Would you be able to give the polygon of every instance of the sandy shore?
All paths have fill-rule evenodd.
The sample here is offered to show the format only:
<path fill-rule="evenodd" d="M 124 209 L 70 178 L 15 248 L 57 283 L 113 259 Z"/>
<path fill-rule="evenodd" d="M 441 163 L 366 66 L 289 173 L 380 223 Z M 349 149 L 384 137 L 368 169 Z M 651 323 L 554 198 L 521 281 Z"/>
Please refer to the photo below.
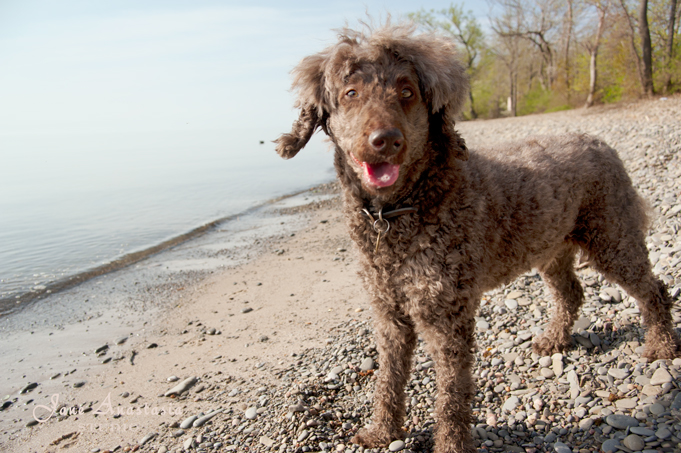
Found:
<path fill-rule="evenodd" d="M 245 445 L 252 451 L 357 451 L 346 443 L 353 431 L 366 422 L 370 406 L 372 369 L 360 372 L 361 362 L 376 355 L 370 339 L 370 310 L 357 273 L 357 259 L 344 226 L 337 189 L 330 187 L 270 206 L 267 216 L 244 219 L 244 224 L 179 248 L 178 254 L 154 257 L 123 273 L 76 288 L 70 296 L 113 294 L 129 298 L 110 314 L 106 309 L 111 300 L 103 298 L 93 314 L 68 311 L 68 299 L 58 300 L 30 320 L 16 317 L 17 334 L 3 333 L 2 366 L 9 371 L 0 383 L 6 406 L 0 414 L 0 450 L 10 452 L 103 451 L 176 451 L 200 449 L 207 451 L 242 451 Z M 531 274 L 485 298 L 478 322 L 480 333 L 476 373 L 481 392 L 474 411 L 479 417 L 481 451 L 552 451 L 558 444 L 551 434 L 583 453 L 592 451 L 619 432 L 603 429 L 608 408 L 627 414 L 653 404 L 641 395 L 633 409 L 621 409 L 605 401 L 596 412 L 576 416 L 574 397 L 566 396 L 575 388 L 556 372 L 555 380 L 541 375 L 540 358 L 530 355 L 529 340 L 549 318 L 548 295 L 537 276 Z M 639 191 L 650 200 L 657 217 L 648 243 L 656 258 L 656 272 L 665 277 L 677 296 L 681 289 L 679 221 L 681 190 L 681 129 L 674 120 L 681 111 L 681 97 L 664 102 L 652 101 L 610 108 L 460 124 L 461 132 L 470 144 L 511 139 L 535 133 L 579 131 L 600 135 L 619 149 Z M 637 391 L 632 377 L 600 385 L 595 369 L 633 369 L 633 363 L 612 361 L 617 357 L 640 361 L 635 352 L 640 338 L 634 305 L 622 298 L 626 311 L 606 304 L 604 294 L 616 291 L 585 268 L 580 274 L 586 283 L 589 304 L 575 333 L 581 348 L 552 363 L 555 369 L 594 374 L 592 387 L 577 386 L 585 398 L 596 398 L 599 391 L 614 391 L 615 399 L 630 399 Z M 417 452 L 429 445 L 433 391 L 431 361 L 419 348 L 414 374 L 421 380 L 410 391 L 407 447 Z M 660 402 L 669 410 L 679 390 L 679 362 L 638 369 L 645 376 L 661 366 L 674 378 L 659 389 Z M 179 432 L 179 424 L 191 415 L 206 414 L 220 408 L 209 430 Z M 186 378 L 197 378 L 193 388 L 178 398 L 164 394 Z M 36 321 L 60 311 L 78 320 Z M 334 385 L 334 366 L 341 364 L 343 384 Z M 259 426 L 250 420 L 247 409 L 258 407 Z M 510 390 L 521 407 L 506 410 Z M 546 410 L 534 410 L 537 395 L 543 395 Z M 136 282 L 144 274 L 147 290 L 139 292 Z M 677 416 L 668 411 L 660 415 L 663 424 Z M 519 433 L 530 433 L 536 443 L 527 443 Z M 20 394 L 23 387 L 32 381 L 39 385 Z M 489 414 L 498 414 L 499 426 L 491 424 Z M 676 451 L 659 440 L 660 451 Z M 297 419 L 296 403 L 304 414 Z"/>
<path fill-rule="evenodd" d="M 337 188 L 322 188 L 324 194 L 319 198 L 319 190 L 277 203 L 269 208 L 279 218 L 295 226 L 273 235 L 271 227 L 255 236 L 247 258 L 236 261 L 245 263 L 197 280 L 185 275 L 187 287 L 173 288 L 183 296 L 172 298 L 172 306 L 144 308 L 131 306 L 112 315 L 102 311 L 92 320 L 47 331 L 34 330 L 32 336 L 50 348 L 53 364 L 48 370 L 26 376 L 27 370 L 44 368 L 35 360 L 28 360 L 29 352 L 21 360 L 26 364 L 8 364 L 7 351 L 26 339 L 25 335 L 6 335 L 5 364 L 24 374 L 10 385 L 5 378 L 3 392 L 16 402 L 2 412 L 2 451 L 55 451 L 51 443 L 70 433 L 79 433 L 76 439 L 59 442 L 59 447 L 72 443 L 80 451 L 130 446 L 162 422 L 172 423 L 179 412 L 190 413 L 200 406 L 199 402 L 179 405 L 161 395 L 175 385 L 168 382 L 170 376 L 186 377 L 217 373 L 229 378 L 271 383 L 277 371 L 296 361 L 296 352 L 323 344 L 330 329 L 349 317 L 365 318 L 368 299 L 356 283 L 356 264 L 339 210 L 340 203 Z M 131 403 L 150 408 L 166 408 L 168 416 L 153 417 L 144 413 L 114 417 L 117 407 L 128 409 Z M 101 320 L 108 316 L 123 323 L 128 334 L 102 327 Z M 74 416 L 58 417 L 63 407 L 91 410 Z M 19 393 L 25 385 L 37 381 L 39 385 L 23 394 Z M 106 412 L 110 401 L 114 414 L 94 415 L 96 411 Z M 173 266 L 174 259 L 160 257 L 164 266 Z M 95 350 L 106 345 L 106 350 L 98 354 Z M 34 424 L 34 410 L 41 423 Z M 141 267 L 158 264 L 142 263 Z"/>

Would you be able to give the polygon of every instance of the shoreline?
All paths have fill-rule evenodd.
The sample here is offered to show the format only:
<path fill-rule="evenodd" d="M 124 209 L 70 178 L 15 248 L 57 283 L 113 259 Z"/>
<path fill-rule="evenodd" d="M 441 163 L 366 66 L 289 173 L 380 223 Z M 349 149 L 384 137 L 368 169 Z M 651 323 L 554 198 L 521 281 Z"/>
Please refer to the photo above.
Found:
<path fill-rule="evenodd" d="M 163 329 L 164 319 L 173 316 L 177 309 L 201 293 L 211 279 L 244 266 L 267 253 L 272 245 L 293 236 L 310 222 L 310 209 L 326 204 L 336 196 L 332 184 L 323 184 L 304 191 L 267 201 L 260 206 L 213 227 L 211 231 L 122 269 L 99 276 L 49 297 L 18 312 L 0 319 L 0 336 L 4 344 L 0 356 L 0 365 L 5 370 L 0 388 L 4 403 L 15 400 L 0 413 L 1 445 L 8 449 L 8 442 L 33 419 L 28 409 L 42 402 L 45 395 L 73 393 L 80 393 L 81 383 L 91 382 L 92 374 L 106 373 L 105 368 L 129 360 L 139 352 L 139 343 Z M 30 383 L 38 384 L 36 388 L 21 395 L 20 390 Z M 106 345 L 106 353 L 100 356 L 94 351 Z"/>
<path fill-rule="evenodd" d="M 208 233 L 222 224 L 257 211 L 267 206 L 292 197 L 311 191 L 329 184 L 324 183 L 312 187 L 269 199 L 250 207 L 244 211 L 209 221 L 190 230 L 176 235 L 155 244 L 150 245 L 140 250 L 136 250 L 114 258 L 109 261 L 66 277 L 44 284 L 38 289 L 34 289 L 18 294 L 13 294 L 8 297 L 0 298 L 0 319 L 6 316 L 10 316 L 18 311 L 25 309 L 32 303 L 36 303 L 42 298 L 48 297 L 62 291 L 67 290 L 97 277 L 120 270 L 144 260 L 150 257 Z"/>

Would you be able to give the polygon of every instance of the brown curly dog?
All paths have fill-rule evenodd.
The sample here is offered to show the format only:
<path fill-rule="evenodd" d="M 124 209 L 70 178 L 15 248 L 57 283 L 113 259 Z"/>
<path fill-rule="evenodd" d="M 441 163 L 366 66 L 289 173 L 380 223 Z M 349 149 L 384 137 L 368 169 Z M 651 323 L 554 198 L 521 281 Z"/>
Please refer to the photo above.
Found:
<path fill-rule="evenodd" d="M 534 341 L 535 352 L 545 355 L 571 347 L 571 329 L 585 297 L 574 269 L 575 255 L 581 250 L 594 268 L 637 299 L 647 328 L 645 356 L 651 359 L 676 357 L 680 344 L 670 314 L 672 302 L 663 283 L 652 274 L 644 239 L 647 226 L 646 210 L 615 151 L 597 139 L 583 135 L 531 138 L 523 142 L 469 151 L 454 127 L 454 118 L 462 106 L 469 86 L 452 42 L 434 35 L 415 35 L 411 26 L 385 26 L 368 34 L 343 29 L 338 43 L 303 60 L 293 71 L 300 115 L 291 132 L 277 139 L 277 152 L 288 159 L 303 148 L 317 128 L 323 129 L 335 146 L 335 165 L 343 190 L 345 214 L 351 235 L 361 252 L 363 275 L 371 295 L 379 357 L 373 423 L 357 433 L 353 441 L 367 447 L 384 446 L 401 437 L 405 411 L 405 389 L 419 332 L 436 362 L 437 388 L 435 452 L 475 452 L 471 436 L 471 401 L 475 391 L 470 370 L 474 360 L 474 316 L 483 292 L 507 283 L 524 272 L 536 267 L 555 296 L 555 314 L 542 335 Z"/>

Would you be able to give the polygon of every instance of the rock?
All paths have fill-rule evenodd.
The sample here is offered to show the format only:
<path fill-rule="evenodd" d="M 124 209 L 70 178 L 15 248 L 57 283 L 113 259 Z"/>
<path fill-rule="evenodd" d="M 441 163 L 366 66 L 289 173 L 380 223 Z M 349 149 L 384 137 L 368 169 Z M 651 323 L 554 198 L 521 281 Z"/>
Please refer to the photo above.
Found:
<path fill-rule="evenodd" d="M 645 446 L 645 442 L 638 435 L 634 434 L 630 434 L 621 441 L 622 445 L 623 445 L 631 450 L 636 451 L 642 450 Z"/>
<path fill-rule="evenodd" d="M 585 418 L 579 421 L 579 429 L 583 431 L 589 431 L 592 427 L 595 421 L 591 418 Z"/>
<path fill-rule="evenodd" d="M 661 393 L 662 389 L 658 386 L 654 386 L 649 384 L 648 385 L 644 385 L 641 391 L 644 395 L 649 396 L 655 396 Z"/>
<path fill-rule="evenodd" d="M 637 399 L 633 398 L 623 398 L 616 401 L 615 404 L 618 409 L 631 409 L 637 406 Z"/>
<path fill-rule="evenodd" d="M 259 440 L 260 443 L 265 446 L 269 448 L 270 448 L 274 445 L 275 441 L 267 436 L 261 436 Z"/>
<path fill-rule="evenodd" d="M 375 368 L 373 359 L 370 357 L 368 357 L 364 359 L 360 365 L 360 370 L 363 371 L 367 371 L 372 370 Z"/>
<path fill-rule="evenodd" d="M 504 302 L 506 306 L 509 310 L 515 311 L 516 310 L 518 306 L 518 302 L 515 300 L 510 299 L 506 299 Z"/>
<path fill-rule="evenodd" d="M 665 410 L 664 406 L 662 404 L 658 403 L 654 403 L 649 406 L 650 413 L 654 415 L 658 415 L 664 412 Z"/>
<path fill-rule="evenodd" d="M 520 403 L 520 399 L 516 396 L 510 396 L 503 405 L 502 410 L 506 412 L 510 412 L 514 410 Z"/>
<path fill-rule="evenodd" d="M 667 383 L 672 382 L 672 377 L 666 369 L 662 368 L 658 368 L 654 373 L 650 381 L 650 385 L 661 385 Z"/>
<path fill-rule="evenodd" d="M 540 374 L 545 378 L 548 379 L 553 378 L 555 374 L 554 373 L 552 369 L 548 368 L 543 368 L 540 370 Z"/>
<path fill-rule="evenodd" d="M 622 380 L 629 376 L 630 375 L 630 371 L 626 369 L 622 368 L 610 368 L 608 371 L 608 375 L 612 376 L 613 378 Z"/>
<path fill-rule="evenodd" d="M 19 392 L 20 394 L 24 394 L 34 389 L 38 386 L 38 383 L 32 382 L 34 383 L 30 383 L 23 387 Z"/>
<path fill-rule="evenodd" d="M 400 451 L 404 449 L 405 445 L 404 441 L 400 440 L 396 440 L 390 443 L 388 448 L 390 452 L 396 452 Z"/>
<path fill-rule="evenodd" d="M 183 421 L 180 423 L 179 427 L 182 429 L 187 429 L 191 427 L 195 420 L 199 417 L 198 415 L 194 415 L 187 418 Z"/>
<path fill-rule="evenodd" d="M 640 436 L 649 437 L 654 435 L 654 431 L 644 427 L 640 427 L 639 426 L 635 427 L 631 427 L 629 431 Z"/>
<path fill-rule="evenodd" d="M 143 446 L 145 444 L 152 439 L 158 435 L 159 434 L 155 432 L 153 433 L 147 434 L 146 436 L 141 439 L 139 443 Z"/>
<path fill-rule="evenodd" d="M 488 322 L 484 320 L 480 320 L 476 322 L 476 328 L 481 331 L 486 331 L 488 330 L 490 326 Z"/>
<path fill-rule="evenodd" d="M 672 435 L 671 431 L 667 428 L 666 427 L 662 427 L 655 432 L 655 436 L 659 439 L 663 440 L 668 438 Z"/>
<path fill-rule="evenodd" d="M 565 444 L 561 442 L 555 442 L 554 447 L 554 451 L 557 453 L 572 453 L 572 449 L 570 448 Z"/>
<path fill-rule="evenodd" d="M 639 426 L 639 422 L 633 417 L 625 415 L 619 414 L 611 414 L 606 417 L 606 423 L 616 429 L 625 429 L 628 427 L 632 427 Z"/>
<path fill-rule="evenodd" d="M 547 356 L 543 357 L 542 356 L 539 360 L 539 365 L 544 368 L 551 366 L 553 361 L 552 361 L 551 357 Z"/>
<path fill-rule="evenodd" d="M 177 385 L 166 392 L 165 392 L 164 396 L 168 397 L 174 395 L 179 396 L 190 388 L 199 381 L 197 377 L 191 377 L 186 379 Z"/>
<path fill-rule="evenodd" d="M 604 442 L 601 446 L 601 448 L 602 452 L 607 453 L 613 453 L 617 451 L 620 444 L 619 440 L 615 438 L 611 439 L 609 439 Z"/>
<path fill-rule="evenodd" d="M 248 313 L 254 310 L 250 307 L 245 307 L 241 309 L 241 313 Z"/>
<path fill-rule="evenodd" d="M 246 419 L 253 420 L 257 417 L 257 408 L 255 407 L 250 407 L 245 411 L 245 415 Z"/>
<path fill-rule="evenodd" d="M 672 403 L 670 408 L 674 410 L 681 410 L 681 393 L 678 393 L 674 399 Z"/>
<path fill-rule="evenodd" d="M 222 408 L 219 408 L 195 420 L 192 425 L 194 427 L 200 427 L 206 423 L 208 421 L 218 414 L 222 412 Z M 248 418 L 248 410 L 247 413 L 246 417 Z"/>

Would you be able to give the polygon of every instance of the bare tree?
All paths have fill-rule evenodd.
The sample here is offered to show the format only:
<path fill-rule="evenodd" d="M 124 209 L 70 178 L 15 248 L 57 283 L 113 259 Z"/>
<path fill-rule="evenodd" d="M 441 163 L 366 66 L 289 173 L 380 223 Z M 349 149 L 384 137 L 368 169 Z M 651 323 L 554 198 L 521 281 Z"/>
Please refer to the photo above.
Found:
<path fill-rule="evenodd" d="M 670 5 L 667 34 L 666 53 L 666 69 L 665 80 L 663 86 L 664 93 L 671 91 L 672 85 L 672 66 L 673 58 L 675 25 L 677 5 L 677 0 L 671 0 Z"/>
<path fill-rule="evenodd" d="M 625 0 L 620 0 L 620 5 L 623 11 L 629 30 L 630 45 L 632 52 L 634 56 L 634 60 L 636 65 L 638 77 L 642 88 L 644 84 L 643 79 L 643 70 L 641 61 L 641 57 L 635 42 L 635 37 L 636 35 L 635 28 L 632 17 L 627 7 Z"/>
<path fill-rule="evenodd" d="M 570 46 L 573 30 L 573 0 L 567 0 L 567 14 L 565 20 L 565 33 L 564 62 L 565 70 L 566 90 L 567 102 L 569 106 L 571 93 L 570 78 Z"/>
<path fill-rule="evenodd" d="M 639 31 L 641 43 L 641 58 L 643 65 L 642 79 L 643 91 L 646 96 L 650 96 L 654 93 L 653 80 L 652 57 L 652 47 L 647 15 L 648 5 L 648 0 L 641 0 L 639 7 Z"/>
<path fill-rule="evenodd" d="M 560 10 L 558 0 L 534 0 L 530 2 L 523 0 L 491 0 L 492 4 L 498 5 L 502 8 L 503 16 L 516 16 L 518 26 L 513 29 L 504 30 L 497 26 L 494 32 L 520 37 L 530 42 L 539 50 L 542 60 L 540 75 L 542 86 L 546 89 L 552 90 L 556 72 L 556 57 L 553 40 L 557 22 L 557 17 Z M 493 22 L 498 20 L 493 18 Z"/>
<path fill-rule="evenodd" d="M 522 37 L 521 29 L 522 15 L 517 13 L 523 11 L 517 2 L 513 8 L 504 8 L 502 13 L 491 20 L 492 24 L 491 26 L 499 41 L 496 53 L 498 58 L 502 61 L 508 70 L 509 90 L 507 109 L 511 116 L 517 116 L 518 78 L 520 47 L 520 41 Z"/>
<path fill-rule="evenodd" d="M 585 106 L 587 108 L 592 106 L 594 102 L 594 97 L 597 81 L 597 61 L 598 51 L 605 24 L 606 15 L 610 6 L 610 0 L 597 0 L 592 4 L 596 7 L 598 14 L 598 23 L 595 36 L 591 42 L 586 41 L 585 46 L 590 54 L 590 77 L 589 90 Z"/>

